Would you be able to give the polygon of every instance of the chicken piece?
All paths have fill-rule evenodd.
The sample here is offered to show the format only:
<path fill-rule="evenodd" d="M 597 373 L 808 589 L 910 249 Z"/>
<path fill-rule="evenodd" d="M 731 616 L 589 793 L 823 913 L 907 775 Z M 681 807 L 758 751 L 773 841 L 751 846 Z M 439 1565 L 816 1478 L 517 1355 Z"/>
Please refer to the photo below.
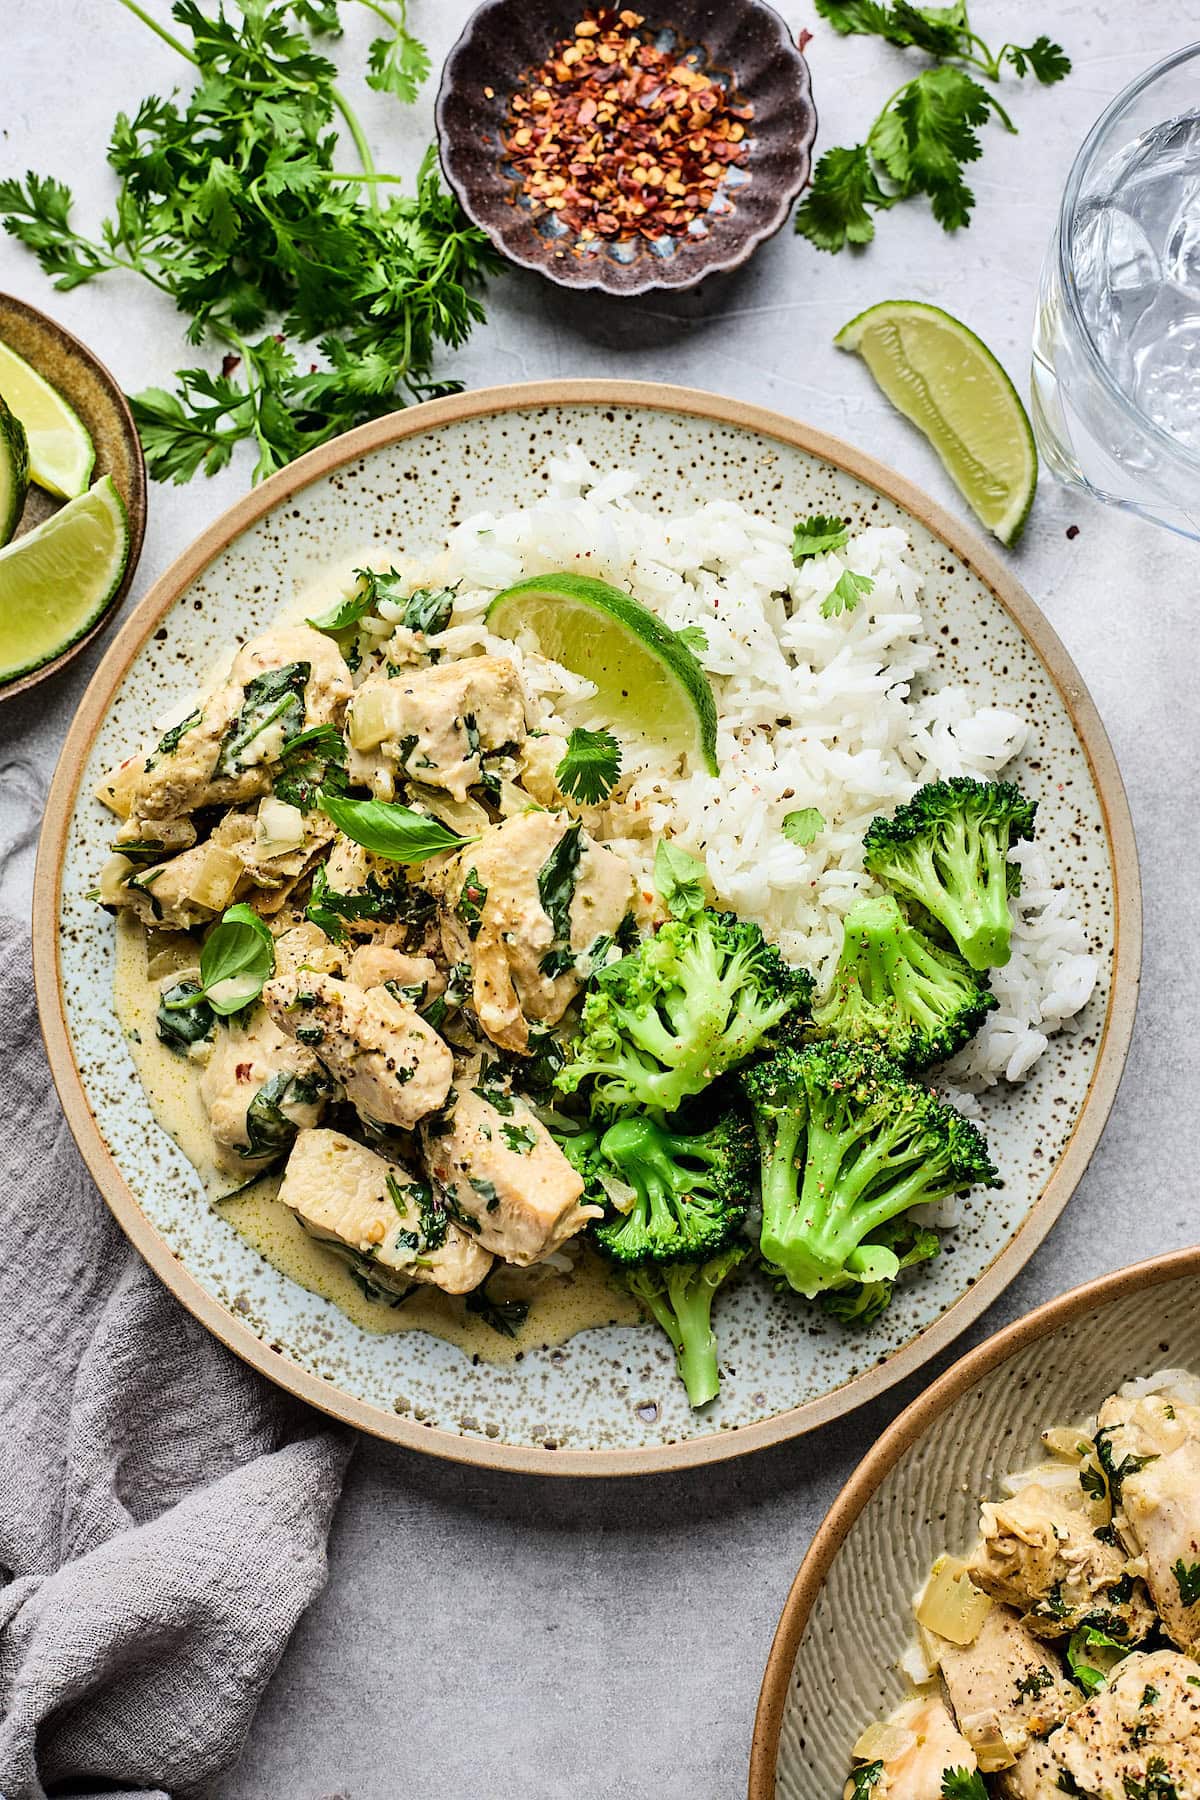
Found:
<path fill-rule="evenodd" d="M 263 999 L 276 1023 L 289 1036 L 310 1043 L 365 1122 L 384 1127 L 413 1128 L 421 1118 L 445 1105 L 453 1076 L 451 1050 L 413 1008 L 383 987 L 364 988 L 325 974 L 303 969 L 275 976 L 264 988 Z"/>
<path fill-rule="evenodd" d="M 960 1731 L 970 1743 L 984 1772 L 1010 1765 L 1032 1738 L 1064 1719 L 1081 1702 L 1080 1692 L 1065 1676 L 1054 1653 L 1038 1640 L 1008 1607 L 994 1605 L 973 1642 L 962 1647 L 928 1633 Z"/>
<path fill-rule="evenodd" d="M 1107 1455 L 1114 1469 L 1119 1469 L 1128 1457 L 1163 1456 L 1179 1448 L 1190 1438 L 1200 1442 L 1200 1408 L 1165 1393 L 1144 1395 L 1135 1399 L 1115 1394 L 1105 1402 L 1099 1413 L 1097 1439 L 1103 1438 Z"/>
<path fill-rule="evenodd" d="M 421 1134 L 427 1168 L 451 1199 L 453 1212 L 485 1247 L 507 1261 L 523 1267 L 539 1261 L 584 1227 L 602 1209 L 581 1204 L 584 1182 L 522 1098 L 495 1088 L 472 1088 L 458 1094 L 450 1118 L 427 1122 Z"/>
<path fill-rule="evenodd" d="M 945 1704 L 939 1697 L 913 1697 L 892 1714 L 886 1724 L 889 1732 L 894 1732 L 895 1750 L 881 1751 L 873 1760 L 882 1761 L 882 1770 L 866 1791 L 875 1800 L 943 1800 L 942 1779 L 947 1770 L 964 1769 L 971 1773 L 978 1767 L 973 1749 L 957 1729 Z M 844 1800 L 853 1800 L 856 1791 L 853 1778 L 845 1785 Z"/>
<path fill-rule="evenodd" d="M 277 759 L 285 739 L 306 727 L 339 720 L 353 690 L 349 670 L 332 639 L 306 625 L 273 627 L 248 643 L 235 656 L 228 677 L 209 694 L 194 714 L 167 733 L 133 776 L 127 766 L 104 778 L 96 792 L 105 803 L 141 821 L 175 818 L 203 806 L 241 802 L 266 792 L 270 787 L 269 766 Z"/>
<path fill-rule="evenodd" d="M 124 863 L 115 857 L 102 874 L 101 889 L 107 903 L 130 909 L 146 927 L 188 929 L 212 921 L 249 885 L 244 865 L 234 852 L 209 839 L 164 862 L 142 869 Z M 115 876 L 117 885 L 109 890 L 110 873 Z"/>
<path fill-rule="evenodd" d="M 429 1184 L 338 1131 L 310 1128 L 299 1133 L 289 1158 L 278 1198 L 294 1212 L 309 1234 L 336 1249 L 371 1282 L 393 1292 L 406 1293 L 414 1283 L 432 1284 L 451 1294 L 463 1294 L 479 1286 L 492 1266 L 492 1256 L 447 1217 L 435 1200 Z"/>
<path fill-rule="evenodd" d="M 316 1126 L 333 1086 L 310 1050 L 286 1036 L 259 1006 L 247 1014 L 238 1015 L 216 1034 L 213 1051 L 199 1081 L 200 1097 L 208 1112 L 218 1165 L 227 1172 L 240 1172 L 245 1180 L 287 1151 L 300 1128 Z"/>
<path fill-rule="evenodd" d="M 333 838 L 335 827 L 321 811 L 305 812 L 270 795 L 263 796 L 256 811 L 232 811 L 213 830 L 213 840 L 235 851 L 254 885 L 269 890 L 292 888 L 319 852 Z"/>
<path fill-rule="evenodd" d="M 125 819 L 114 839 L 114 848 L 127 855 L 148 846 L 153 846 L 161 850 L 160 861 L 171 855 L 175 855 L 195 845 L 198 835 L 194 824 L 190 818 L 184 817 L 174 819 L 146 820 L 131 817 Z"/>
<path fill-rule="evenodd" d="M 411 1003 L 420 1008 L 445 991 L 445 977 L 430 957 L 412 955 L 384 945 L 365 944 L 355 950 L 348 965 L 347 978 L 364 989 L 388 983 L 403 989 L 420 990 L 420 996 L 413 994 Z"/>
<path fill-rule="evenodd" d="M 1190 1437 L 1176 1449 L 1148 1461 L 1123 1479 L 1117 1525 L 1124 1539 L 1144 1562 L 1146 1582 L 1166 1633 L 1180 1648 L 1200 1656 L 1200 1440 Z"/>
<path fill-rule="evenodd" d="M 530 1020 L 548 1025 L 559 1021 L 586 979 L 586 954 L 601 936 L 615 935 L 634 902 L 634 876 L 621 855 L 595 842 L 565 813 L 538 812 L 517 815 L 494 827 L 456 857 L 442 873 L 444 954 L 451 965 L 466 961 L 472 969 L 473 1006 L 483 1031 L 501 1048 L 527 1053 Z"/>
<path fill-rule="evenodd" d="M 306 969 L 341 977 L 344 972 L 344 957 L 341 947 L 329 940 L 320 928 L 306 919 L 286 925 L 275 938 L 275 976 Z"/>
<path fill-rule="evenodd" d="M 1064 1793 L 1096 1800 L 1200 1800 L 1200 1668 L 1172 1650 L 1132 1654 L 1118 1665 L 1107 1685 L 1042 1742 L 1031 1743 L 1013 1768 L 1000 1777 L 999 1793 L 1007 1800 L 1061 1800 Z"/>
<path fill-rule="evenodd" d="M 980 1522 L 982 1538 L 967 1566 L 972 1582 L 986 1593 L 1023 1613 L 1026 1625 L 1038 1635 L 1051 1638 L 1066 1635 L 1100 1611 L 1110 1634 L 1130 1643 L 1142 1641 L 1155 1622 L 1142 1584 L 1128 1580 L 1122 1551 L 1096 1537 L 1090 1519 L 1059 1492 L 1031 1483 L 1011 1499 L 983 1504 Z"/>
<path fill-rule="evenodd" d="M 403 671 L 394 677 L 370 676 L 355 693 L 347 717 L 351 782 L 368 785 L 377 798 L 392 799 L 398 782 L 411 781 L 444 790 L 460 802 L 483 776 L 483 755 L 519 745 L 525 738 L 524 699 L 517 670 L 509 659 L 483 656 Z"/>

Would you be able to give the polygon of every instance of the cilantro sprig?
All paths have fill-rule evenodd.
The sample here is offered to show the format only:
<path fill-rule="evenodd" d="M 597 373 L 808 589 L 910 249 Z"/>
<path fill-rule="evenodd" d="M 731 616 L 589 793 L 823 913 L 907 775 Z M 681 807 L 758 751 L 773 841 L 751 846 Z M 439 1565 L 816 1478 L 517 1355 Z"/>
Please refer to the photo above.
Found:
<path fill-rule="evenodd" d="M 115 121 L 107 157 L 119 185 L 114 209 L 93 238 L 76 229 L 69 187 L 37 173 L 0 182 L 0 213 L 7 231 L 31 250 L 59 289 L 71 289 L 115 269 L 132 270 L 167 295 L 188 318 L 188 342 L 214 349 L 219 365 L 178 369 L 174 389 L 148 388 L 132 402 L 152 475 L 181 483 L 222 468 L 244 440 L 256 446 L 256 481 L 357 423 L 462 385 L 433 378 L 437 346 L 458 347 L 483 315 L 477 290 L 498 259 L 439 182 L 434 150 L 425 156 L 412 193 L 399 192 L 399 177 L 377 171 L 360 121 L 337 83 L 337 70 L 312 39 L 340 32 L 339 0 L 246 0 L 233 17 L 208 15 L 195 0 L 175 0 L 171 14 L 191 43 L 154 21 L 134 0 L 120 1 L 195 70 L 195 87 L 182 98 L 151 96 Z M 361 0 L 386 27 L 369 47 L 367 84 L 408 102 L 428 73 L 428 57 L 409 30 L 403 0 Z M 360 166 L 347 169 L 342 126 Z"/>
<path fill-rule="evenodd" d="M 1050 86 L 1070 72 L 1071 61 L 1061 47 L 1043 34 L 1025 46 L 1005 42 L 994 52 L 971 27 L 967 0 L 936 6 L 910 4 L 908 0 L 815 0 L 817 11 L 840 35 L 873 35 L 903 50 L 916 50 L 932 58 L 934 64 L 904 82 L 885 103 L 861 144 L 827 150 L 818 161 L 810 189 L 796 212 L 795 229 L 821 249 L 836 253 L 849 244 L 865 245 L 875 236 L 874 214 L 916 195 L 927 196 L 937 221 L 949 232 L 968 225 L 975 199 L 962 170 L 982 154 L 978 129 L 994 116 L 1011 133 L 1018 129 L 996 95 L 983 81 L 997 83 L 1006 71 Z"/>

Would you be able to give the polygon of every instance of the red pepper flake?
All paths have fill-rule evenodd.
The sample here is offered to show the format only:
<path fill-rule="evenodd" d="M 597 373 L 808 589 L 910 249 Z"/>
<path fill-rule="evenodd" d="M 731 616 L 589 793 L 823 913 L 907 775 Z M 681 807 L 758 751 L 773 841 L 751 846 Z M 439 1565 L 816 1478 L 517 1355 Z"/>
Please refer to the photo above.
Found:
<path fill-rule="evenodd" d="M 745 131 L 754 108 L 737 100 L 714 78 L 674 49 L 661 48 L 637 11 L 602 6 L 581 15 L 572 36 L 558 41 L 542 64 L 524 71 L 509 102 L 502 132 L 504 150 L 535 213 L 554 213 L 564 234 L 576 238 L 576 253 L 598 237 L 612 242 L 685 236 L 712 207 L 731 167 L 744 167 L 750 150 Z"/>

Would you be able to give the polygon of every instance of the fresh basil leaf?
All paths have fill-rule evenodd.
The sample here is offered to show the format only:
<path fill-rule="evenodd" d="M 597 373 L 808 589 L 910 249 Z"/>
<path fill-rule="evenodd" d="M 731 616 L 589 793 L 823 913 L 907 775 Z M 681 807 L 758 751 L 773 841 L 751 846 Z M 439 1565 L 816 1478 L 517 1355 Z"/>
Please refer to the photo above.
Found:
<path fill-rule="evenodd" d="M 247 1145 L 240 1148 L 240 1155 L 247 1160 L 281 1157 L 287 1153 L 298 1134 L 299 1126 L 283 1111 L 286 1106 L 311 1106 L 333 1089 L 325 1075 L 316 1072 L 306 1075 L 279 1072 L 269 1078 L 255 1094 L 247 1110 L 246 1121 Z"/>
<path fill-rule="evenodd" d="M 273 779 L 273 792 L 281 800 L 306 812 L 317 807 L 321 788 L 338 793 L 345 792 L 347 748 L 341 734 L 331 723 L 308 728 L 285 741 Z"/>
<path fill-rule="evenodd" d="M 568 827 L 556 844 L 538 874 L 537 885 L 540 903 L 551 923 L 557 940 L 570 943 L 570 908 L 574 896 L 582 848 L 580 840 L 582 828 L 577 820 Z"/>
<path fill-rule="evenodd" d="M 183 737 L 201 722 L 203 715 L 201 710 L 195 710 L 178 723 L 167 730 L 159 741 L 154 752 L 145 761 L 144 768 L 147 773 L 153 768 L 159 758 L 172 755 L 176 752 Z"/>
<path fill-rule="evenodd" d="M 306 624 L 328 635 L 350 628 L 375 609 L 378 599 L 378 591 L 374 572 L 364 569 L 354 570 L 357 585 L 351 594 L 342 598 L 320 615 L 307 617 Z"/>
<path fill-rule="evenodd" d="M 319 801 L 321 808 L 343 834 L 375 854 L 402 864 L 417 864 L 446 851 L 458 850 L 478 839 L 461 837 L 449 830 L 436 818 L 418 813 L 405 805 L 374 800 L 354 800 L 322 790 Z"/>
<path fill-rule="evenodd" d="M 227 909 L 206 940 L 201 954 L 200 969 L 203 1000 L 220 1016 L 230 1016 L 257 1000 L 275 968 L 274 939 L 268 927 L 248 905 L 239 902 Z"/>
<path fill-rule="evenodd" d="M 208 1038 L 214 1029 L 214 1011 L 204 999 L 201 988 L 194 981 L 184 980 L 163 991 L 156 1011 L 156 1028 L 158 1039 L 176 1054 L 186 1056 L 192 1045 Z"/>
<path fill-rule="evenodd" d="M 281 726 L 284 740 L 297 736 L 304 728 L 304 694 L 311 671 L 311 663 L 298 661 L 263 673 L 246 684 L 241 712 L 225 733 L 216 764 L 216 772 L 223 776 L 237 775 L 247 766 L 243 755 L 254 741 L 273 725 Z"/>
<path fill-rule="evenodd" d="M 657 891 L 673 917 L 682 919 L 702 910 L 706 903 L 706 888 L 707 876 L 704 864 L 666 838 L 661 838 L 655 850 L 654 877 Z"/>

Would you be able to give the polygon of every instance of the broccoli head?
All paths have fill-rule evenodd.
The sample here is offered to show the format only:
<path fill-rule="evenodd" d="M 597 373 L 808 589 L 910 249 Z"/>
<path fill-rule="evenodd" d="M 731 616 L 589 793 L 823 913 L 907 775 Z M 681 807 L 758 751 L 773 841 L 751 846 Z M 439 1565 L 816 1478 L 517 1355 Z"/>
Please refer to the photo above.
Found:
<path fill-rule="evenodd" d="M 670 921 L 634 951 L 596 973 L 585 999 L 580 1031 L 555 1082 L 562 1092 L 574 1092 L 587 1083 L 592 1112 L 609 1117 L 629 1107 L 665 1116 L 760 1049 L 771 1032 L 791 1015 L 808 1014 L 813 982 L 807 971 L 787 965 L 756 924 L 706 908 Z"/>
<path fill-rule="evenodd" d="M 669 1337 L 675 1349 L 677 1365 L 692 1407 L 697 1409 L 715 1398 L 719 1390 L 718 1348 L 711 1321 L 712 1304 L 717 1290 L 750 1252 L 745 1242 L 731 1244 L 708 1259 L 637 1267 L 622 1276 L 630 1292 L 646 1307 Z"/>
<path fill-rule="evenodd" d="M 598 1154 L 637 1196 L 627 1213 L 608 1205 L 606 1218 L 594 1227 L 595 1243 L 608 1260 L 625 1268 L 711 1256 L 738 1235 L 744 1222 L 755 1179 L 757 1158 L 753 1128 L 742 1112 L 731 1110 L 707 1131 L 691 1135 L 673 1131 L 643 1116 L 626 1116 L 609 1127 L 598 1140 Z"/>
<path fill-rule="evenodd" d="M 762 1255 L 796 1291 L 810 1298 L 848 1284 L 894 1281 L 901 1265 L 897 1253 L 879 1240 L 880 1228 L 918 1204 L 934 1202 L 975 1185 L 1000 1185 L 983 1137 L 973 1124 L 875 1050 L 828 1041 L 783 1052 L 745 1072 L 741 1079 L 755 1116 L 762 1166 Z"/>
<path fill-rule="evenodd" d="M 903 1067 L 914 1071 L 950 1057 L 967 1042 L 998 1003 L 982 973 L 971 968 L 956 951 L 939 946 L 907 920 L 896 900 L 890 895 L 859 902 L 845 919 L 843 945 L 829 997 L 812 1012 L 816 1028 L 844 1041 L 875 1043 Z"/>
<path fill-rule="evenodd" d="M 908 1269 L 936 1257 L 940 1252 L 940 1240 L 936 1231 L 917 1225 L 908 1218 L 899 1217 L 890 1221 L 873 1234 L 870 1244 L 862 1248 L 880 1247 L 888 1249 L 896 1256 L 898 1265 L 895 1276 L 883 1276 L 873 1281 L 849 1280 L 844 1287 L 827 1289 L 818 1296 L 818 1303 L 824 1312 L 847 1326 L 862 1328 L 873 1324 L 890 1305 L 899 1275 Z"/>
<path fill-rule="evenodd" d="M 1013 841 L 1032 838 L 1037 803 L 1026 799 L 1014 784 L 960 777 L 923 786 L 891 819 L 874 818 L 864 838 L 864 861 L 869 872 L 903 900 L 916 904 L 940 923 L 974 970 L 1007 964 L 1011 953 L 1009 895 L 1017 890 L 1019 872 L 1006 858 Z"/>

